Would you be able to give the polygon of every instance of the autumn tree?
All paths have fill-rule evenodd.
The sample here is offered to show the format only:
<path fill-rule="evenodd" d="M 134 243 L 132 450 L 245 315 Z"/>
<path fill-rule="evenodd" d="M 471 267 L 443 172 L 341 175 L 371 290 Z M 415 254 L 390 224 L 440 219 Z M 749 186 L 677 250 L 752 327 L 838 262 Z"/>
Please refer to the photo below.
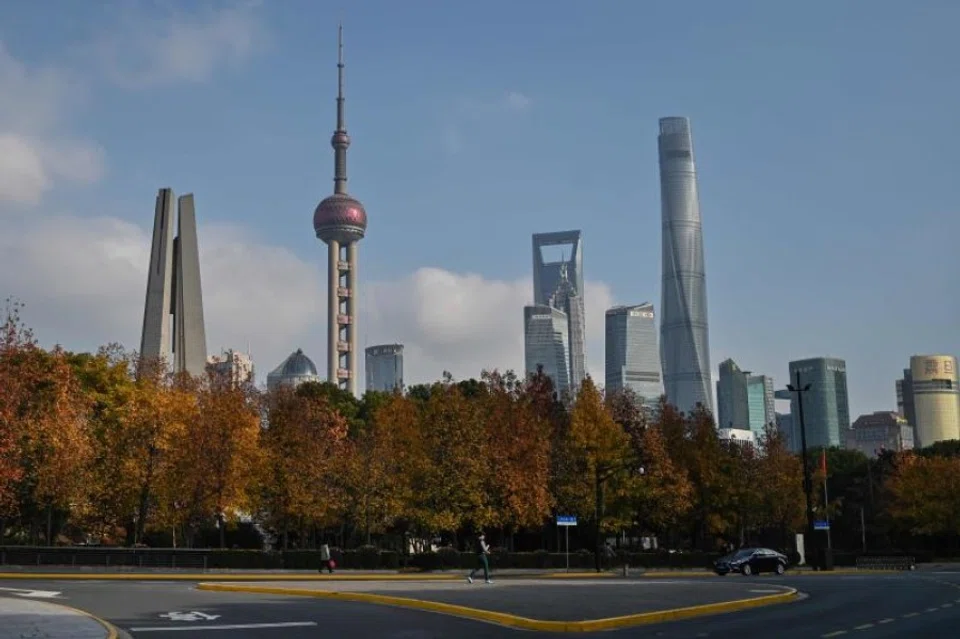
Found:
<path fill-rule="evenodd" d="M 615 504 L 628 485 L 628 478 L 638 470 L 639 462 L 631 449 L 629 437 L 611 416 L 604 405 L 602 395 L 588 376 L 578 390 L 570 415 L 569 441 L 577 466 L 582 472 L 571 490 L 578 498 L 578 513 L 588 513 L 593 505 L 596 542 L 596 568 L 600 569 L 601 532 L 615 524 L 604 519 L 608 501 Z"/>
<path fill-rule="evenodd" d="M 20 464 L 19 436 L 20 432 L 18 425 L 22 405 L 28 400 L 31 380 L 24 375 L 22 361 L 26 352 L 36 347 L 32 335 L 21 322 L 20 313 L 21 305 L 13 300 L 7 299 L 3 323 L 0 327 L 0 540 L 5 529 L 5 516 L 13 513 L 16 505 L 16 486 L 22 476 L 23 470 Z"/>
<path fill-rule="evenodd" d="M 502 375 L 495 371 L 482 375 L 486 389 L 481 400 L 490 457 L 495 461 L 491 470 L 488 491 L 494 499 L 500 525 L 512 532 L 524 527 L 533 528 L 540 526 L 549 515 L 552 504 L 552 497 L 549 490 L 551 441 L 550 423 L 536 411 L 531 397 L 522 392 L 522 386 L 512 373 Z"/>
<path fill-rule="evenodd" d="M 344 509 L 345 494 L 342 479 L 346 472 L 348 423 L 331 405 L 327 398 L 314 392 L 309 387 L 303 391 L 281 386 L 267 394 L 266 405 L 268 424 L 261 434 L 261 446 L 265 459 L 258 492 L 258 502 L 281 532 L 284 548 L 289 546 L 289 534 L 294 527 L 299 530 L 301 541 L 305 538 L 308 526 L 327 527 L 338 521 Z"/>
<path fill-rule="evenodd" d="M 220 547 L 224 547 L 227 520 L 233 520 L 251 505 L 250 494 L 259 469 L 260 416 L 257 398 L 252 387 L 215 376 L 211 376 L 177 390 L 187 394 L 182 399 L 193 396 L 197 402 L 183 414 L 182 445 L 171 450 L 170 473 L 166 479 L 164 504 L 173 524 L 183 527 L 189 546 L 195 533 L 212 520 L 217 522 Z"/>
<path fill-rule="evenodd" d="M 458 385 L 449 380 L 432 386 L 428 399 L 421 409 L 421 427 L 427 462 L 423 481 L 416 494 L 412 515 L 423 532 L 447 532 L 454 533 L 462 528 L 480 528 L 497 524 L 498 520 L 491 497 L 487 492 L 489 474 L 494 463 L 490 457 L 484 423 L 476 402 L 467 399 Z"/>
<path fill-rule="evenodd" d="M 45 520 L 45 538 L 48 544 L 53 543 L 55 513 L 66 515 L 71 509 L 82 511 L 91 451 L 86 401 L 64 351 L 58 347 L 49 353 L 33 347 L 21 361 L 24 377 L 31 379 L 29 400 L 23 404 L 19 421 L 19 443 L 20 461 L 23 471 L 19 487 L 22 515 L 32 514 Z"/>
<path fill-rule="evenodd" d="M 725 503 L 724 476 L 722 467 L 724 451 L 720 443 L 713 418 L 709 411 L 698 405 L 687 420 L 687 434 L 682 443 L 674 444 L 681 446 L 681 459 L 689 475 L 693 488 L 692 526 L 694 539 L 698 540 L 701 548 L 708 548 L 713 536 L 724 533 L 729 526 L 728 515 L 724 510 Z"/>
<path fill-rule="evenodd" d="M 382 532 L 408 516 L 415 495 L 422 483 L 426 461 L 417 408 L 413 401 L 399 394 L 382 394 L 375 397 L 376 404 L 361 430 L 351 441 L 349 479 L 347 490 L 350 497 L 347 514 L 353 524 L 361 531 L 367 544 L 371 543 L 371 534 Z"/>
<path fill-rule="evenodd" d="M 781 547 L 787 547 L 788 534 L 802 529 L 804 525 L 805 498 L 803 490 L 803 472 L 802 465 L 798 457 L 790 453 L 786 445 L 785 436 L 774 426 L 768 425 L 759 443 L 761 454 L 759 460 L 758 469 L 762 519 L 760 523 L 777 528 L 779 534 Z"/>
<path fill-rule="evenodd" d="M 640 433 L 638 455 L 642 463 L 643 473 L 637 480 L 631 495 L 636 518 L 642 527 L 652 532 L 664 534 L 672 527 L 678 525 L 690 510 L 693 488 L 684 468 L 672 460 L 667 449 L 665 438 L 659 424 L 651 423 Z"/>
<path fill-rule="evenodd" d="M 888 479 L 886 487 L 891 497 L 890 514 L 898 527 L 916 535 L 934 536 L 941 535 L 955 539 L 960 533 L 960 457 L 923 456 L 912 453 L 904 453 L 898 457 L 893 475 Z"/>

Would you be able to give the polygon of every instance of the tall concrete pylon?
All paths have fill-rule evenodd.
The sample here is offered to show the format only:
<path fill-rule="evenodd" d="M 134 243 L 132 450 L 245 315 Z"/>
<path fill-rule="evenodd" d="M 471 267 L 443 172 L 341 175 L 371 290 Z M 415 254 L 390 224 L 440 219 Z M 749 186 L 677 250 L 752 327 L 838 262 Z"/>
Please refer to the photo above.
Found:
<path fill-rule="evenodd" d="M 207 357 L 195 209 L 193 194 L 181 195 L 174 210 L 174 195 L 171 188 L 162 188 L 157 195 L 147 284 L 140 352 L 141 359 L 162 360 L 176 372 L 186 372 L 195 376 L 203 375 L 206 369 Z M 176 217 L 178 232 L 174 236 L 174 221 Z"/>

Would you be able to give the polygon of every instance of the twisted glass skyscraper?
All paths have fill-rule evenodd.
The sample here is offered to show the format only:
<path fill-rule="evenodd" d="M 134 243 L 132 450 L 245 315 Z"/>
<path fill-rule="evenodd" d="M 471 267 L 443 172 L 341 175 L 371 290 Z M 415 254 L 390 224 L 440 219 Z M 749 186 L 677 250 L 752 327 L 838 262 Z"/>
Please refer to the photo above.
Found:
<path fill-rule="evenodd" d="M 684 412 L 692 411 L 698 402 L 713 411 L 711 387 L 706 290 L 701 218 L 689 118 L 683 117 L 660 118 L 660 130 L 658 139 L 662 212 L 662 259 L 661 356 L 665 394 L 669 402 Z"/>

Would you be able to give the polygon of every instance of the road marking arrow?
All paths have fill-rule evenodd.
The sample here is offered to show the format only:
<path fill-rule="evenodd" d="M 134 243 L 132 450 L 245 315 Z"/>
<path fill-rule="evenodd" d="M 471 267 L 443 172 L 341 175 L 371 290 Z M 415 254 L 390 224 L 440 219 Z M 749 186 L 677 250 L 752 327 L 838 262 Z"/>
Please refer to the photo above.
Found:
<path fill-rule="evenodd" d="M 31 598 L 39 598 L 50 599 L 60 597 L 61 592 L 57 591 L 30 590 L 24 589 L 4 588 L 0 588 L 0 591 L 9 592 L 15 596 Z"/>
<path fill-rule="evenodd" d="M 176 611 L 158 615 L 159 617 L 168 619 L 171 621 L 183 621 L 187 622 L 207 620 L 214 620 L 220 617 L 220 615 L 212 615 L 196 611 L 182 612 L 176 612 Z"/>

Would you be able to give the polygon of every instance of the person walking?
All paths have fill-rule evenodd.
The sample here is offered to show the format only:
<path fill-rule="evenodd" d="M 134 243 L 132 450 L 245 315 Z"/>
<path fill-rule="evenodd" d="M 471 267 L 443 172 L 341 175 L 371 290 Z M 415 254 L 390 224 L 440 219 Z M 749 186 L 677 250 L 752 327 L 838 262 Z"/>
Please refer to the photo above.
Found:
<path fill-rule="evenodd" d="M 489 545 L 485 542 L 485 533 L 480 533 L 477 540 L 477 545 L 478 565 L 471 571 L 467 577 L 468 583 L 472 584 L 474 575 L 482 568 L 484 574 L 485 584 L 493 584 L 490 578 L 488 561 L 487 557 L 489 554 Z"/>
<path fill-rule="evenodd" d="M 320 566 L 318 572 L 323 572 L 325 567 L 331 575 L 333 572 L 333 563 L 330 548 L 328 544 L 325 543 L 320 546 Z"/>

